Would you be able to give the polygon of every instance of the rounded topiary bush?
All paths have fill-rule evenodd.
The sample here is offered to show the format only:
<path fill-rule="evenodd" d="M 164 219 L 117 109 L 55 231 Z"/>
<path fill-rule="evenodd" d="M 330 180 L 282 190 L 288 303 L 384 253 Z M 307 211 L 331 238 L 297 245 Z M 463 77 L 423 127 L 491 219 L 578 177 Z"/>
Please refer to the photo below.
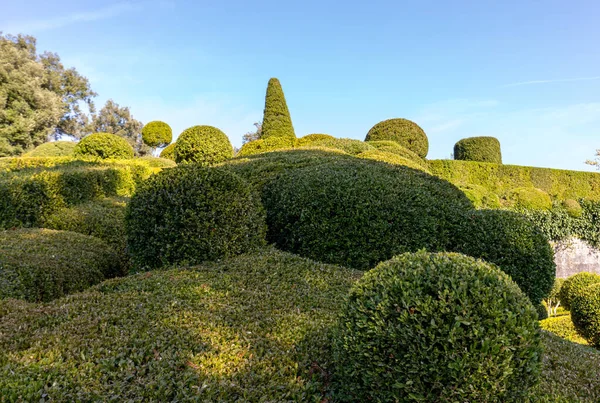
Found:
<path fill-rule="evenodd" d="M 562 306 L 567 310 L 571 310 L 571 302 L 575 295 L 576 295 L 583 289 L 593 284 L 600 283 L 600 275 L 594 273 L 582 272 L 569 277 L 565 280 L 560 289 L 558 296 Z"/>
<path fill-rule="evenodd" d="M 577 291 L 572 295 L 571 304 L 571 317 L 574 325 L 578 333 L 587 340 L 590 345 L 600 348 L 600 283 L 595 283 Z"/>
<path fill-rule="evenodd" d="M 152 177 L 137 190 L 128 205 L 126 215 L 127 243 L 135 266 L 139 269 L 149 269 L 178 263 L 183 264 L 193 264 L 233 256 L 263 245 L 265 241 L 265 213 L 258 196 L 248 183 L 232 172 L 216 168 L 206 168 L 195 165 L 183 165 L 163 171 Z"/>
<path fill-rule="evenodd" d="M 122 137 L 108 133 L 96 133 L 87 136 L 80 141 L 76 146 L 74 152 L 74 156 L 79 157 L 94 157 L 104 159 L 124 159 L 133 158 L 134 154 L 134 151 L 131 145 Z"/>
<path fill-rule="evenodd" d="M 568 199 L 563 201 L 562 205 L 567 212 L 568 215 L 575 218 L 581 217 L 583 213 L 583 209 L 579 202 L 575 200 L 571 199 Z"/>
<path fill-rule="evenodd" d="M 176 143 L 172 143 L 167 146 L 162 150 L 160 154 L 160 158 L 168 159 L 174 161 L 175 161 L 175 149 Z"/>
<path fill-rule="evenodd" d="M 42 144 L 23 156 L 30 157 L 61 157 L 72 156 L 76 147 L 77 143 L 70 141 L 56 141 L 52 142 L 49 142 Z"/>
<path fill-rule="evenodd" d="M 470 402 L 481 401 L 490 402 L 525 401 L 531 387 L 536 384 L 541 368 L 541 349 L 535 308 L 512 280 L 493 265 L 462 255 L 450 253 L 433 254 L 422 251 L 414 254 L 407 253 L 382 263 L 364 275 L 353 287 L 340 317 L 333 344 L 335 369 L 334 376 L 335 400 L 357 402 L 377 401 L 382 402 Z"/>
<path fill-rule="evenodd" d="M 550 210 L 552 207 L 552 201 L 549 195 L 543 190 L 531 187 L 524 187 L 510 190 L 506 196 L 508 200 L 514 207 L 535 210 Z"/>
<path fill-rule="evenodd" d="M 395 141 L 387 140 L 382 140 L 378 141 L 370 141 L 366 143 L 370 145 L 378 150 L 392 153 L 407 159 L 413 160 L 421 164 L 425 164 L 425 161 L 418 155 L 414 152 L 402 146 Z"/>
<path fill-rule="evenodd" d="M 400 118 L 395 119 L 389 119 L 378 123 L 370 129 L 365 139 L 367 142 L 372 141 L 389 140 L 393 141 L 415 153 L 421 158 L 426 158 L 429 146 L 427 137 L 422 128 L 415 123 L 409 120 Z"/>
<path fill-rule="evenodd" d="M 442 179 L 409 168 L 378 162 L 349 157 L 339 158 L 320 164 L 282 172 L 263 187 L 263 202 L 267 210 L 268 238 L 282 249 L 324 262 L 339 264 L 353 268 L 366 269 L 397 254 L 426 248 L 433 251 L 445 250 L 455 222 L 472 205 L 460 190 Z"/>
<path fill-rule="evenodd" d="M 311 134 L 309 134 L 298 139 L 298 146 L 301 146 L 308 145 L 313 142 L 316 141 L 331 140 L 335 140 L 335 137 L 327 134 L 315 133 Z"/>
<path fill-rule="evenodd" d="M 244 144 L 237 154 L 236 156 L 247 156 L 276 150 L 283 149 L 293 148 L 296 143 L 296 139 L 292 137 L 287 136 L 283 137 L 270 137 L 262 139 L 255 140 Z"/>
<path fill-rule="evenodd" d="M 352 155 L 356 155 L 366 151 L 375 150 L 372 146 L 362 141 L 353 139 L 341 138 L 342 139 L 334 138 L 323 138 L 321 139 L 314 139 L 308 142 L 304 142 L 303 147 L 321 147 L 340 150 Z"/>
<path fill-rule="evenodd" d="M 205 166 L 219 163 L 233 157 L 233 148 L 227 136 L 220 130 L 211 126 L 195 126 L 185 130 L 178 138 L 174 149 L 175 161 L 178 163 L 184 162 L 195 163 Z"/>
<path fill-rule="evenodd" d="M 486 188 L 482 186 L 470 184 L 459 185 L 459 189 L 465 193 L 465 194 L 474 205 L 477 208 L 500 208 L 501 206 L 500 199 L 498 195 L 490 191 Z"/>
<path fill-rule="evenodd" d="M 0 232 L 0 299 L 7 298 L 23 299 L 32 302 L 49 301 L 71 293 L 80 291 L 108 278 L 124 274 L 120 259 L 110 246 L 96 238 L 72 232 L 43 229 L 20 229 Z"/>
<path fill-rule="evenodd" d="M 458 160 L 484 162 L 502 164 L 501 147 L 498 138 L 482 136 L 480 137 L 473 137 L 462 139 L 455 144 L 454 149 L 454 159 Z"/>
<path fill-rule="evenodd" d="M 515 212 L 503 210 L 475 210 L 467 213 L 456 227 L 450 250 L 481 259 L 496 265 L 513 279 L 530 299 L 534 305 L 541 303 L 542 299 L 548 296 L 554 284 L 556 268 L 554 260 L 554 252 L 545 235 L 522 215 Z"/>
<path fill-rule="evenodd" d="M 389 164 L 406 166 L 410 168 L 419 170 L 425 172 L 430 173 L 424 162 L 420 163 L 417 161 L 403 157 L 397 154 L 376 149 L 360 153 L 355 157 L 366 159 L 374 160 L 389 163 Z"/>
<path fill-rule="evenodd" d="M 143 127 L 142 132 L 142 138 L 144 143 L 150 147 L 164 147 L 169 144 L 172 140 L 172 130 L 170 126 L 166 123 L 161 121 L 153 121 L 148 123 Z"/>

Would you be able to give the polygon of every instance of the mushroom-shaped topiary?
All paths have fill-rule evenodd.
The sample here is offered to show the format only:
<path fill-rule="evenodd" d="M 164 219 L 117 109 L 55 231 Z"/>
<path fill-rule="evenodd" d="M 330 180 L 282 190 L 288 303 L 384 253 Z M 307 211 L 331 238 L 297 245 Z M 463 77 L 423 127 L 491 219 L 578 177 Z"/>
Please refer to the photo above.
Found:
<path fill-rule="evenodd" d="M 296 138 L 290 115 L 281 85 L 277 78 L 270 78 L 268 85 L 265 100 L 264 114 L 260 138 L 264 139 L 272 137 L 287 137 Z"/>
<path fill-rule="evenodd" d="M 502 164 L 501 148 L 499 140 L 493 137 L 482 136 L 480 137 L 472 137 L 463 139 L 457 142 L 454 147 L 454 159 L 459 160 L 485 162 Z"/>
<path fill-rule="evenodd" d="M 106 133 L 96 133 L 87 136 L 80 141 L 75 148 L 74 152 L 74 156 L 79 157 L 94 157 L 104 159 L 126 159 L 134 157 L 134 151 L 131 145 L 123 138 L 114 134 Z"/>
<path fill-rule="evenodd" d="M 178 138 L 174 149 L 175 161 L 178 163 L 184 162 L 195 163 L 205 166 L 219 163 L 233 157 L 233 148 L 227 136 L 220 130 L 211 126 L 194 126 L 185 130 Z"/>
<path fill-rule="evenodd" d="M 143 127 L 142 132 L 142 138 L 144 143 L 150 147 L 154 148 L 159 147 L 164 147 L 169 144 L 172 140 L 172 130 L 170 126 L 164 122 L 160 121 L 153 121 L 148 123 Z"/>
<path fill-rule="evenodd" d="M 372 141 L 389 140 L 394 141 L 406 148 L 414 152 L 421 158 L 425 158 L 428 152 L 429 145 L 427 137 L 422 128 L 415 123 L 409 120 L 400 118 L 386 120 L 378 123 L 370 129 L 364 141 Z"/>

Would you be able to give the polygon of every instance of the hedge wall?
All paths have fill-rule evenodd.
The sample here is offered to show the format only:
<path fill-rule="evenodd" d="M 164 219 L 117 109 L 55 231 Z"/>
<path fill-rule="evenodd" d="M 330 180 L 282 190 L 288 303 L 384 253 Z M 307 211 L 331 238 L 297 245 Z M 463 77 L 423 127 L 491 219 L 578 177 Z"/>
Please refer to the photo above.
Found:
<path fill-rule="evenodd" d="M 471 161 L 488 162 L 502 164 L 501 148 L 500 143 L 497 138 L 481 136 L 483 137 L 472 137 L 462 139 L 455 144 L 454 149 L 454 159 L 457 160 Z"/>

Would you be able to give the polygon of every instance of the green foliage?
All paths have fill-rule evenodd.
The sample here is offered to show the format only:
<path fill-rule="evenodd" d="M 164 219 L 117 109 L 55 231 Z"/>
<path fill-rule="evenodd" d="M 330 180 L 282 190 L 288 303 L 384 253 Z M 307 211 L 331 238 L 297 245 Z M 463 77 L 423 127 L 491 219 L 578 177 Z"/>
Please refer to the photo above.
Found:
<path fill-rule="evenodd" d="M 428 152 L 429 146 L 428 140 L 426 135 L 422 128 L 415 123 L 406 119 L 396 118 L 398 119 L 389 119 L 378 123 L 370 129 L 365 139 L 368 142 L 372 141 L 389 140 L 394 141 L 400 145 L 415 153 L 421 158 L 425 158 Z"/>
<path fill-rule="evenodd" d="M 584 345 L 588 344 L 585 339 L 580 336 L 577 332 L 574 326 L 570 315 L 562 315 L 560 316 L 550 317 L 541 321 L 540 322 L 540 327 L 544 330 L 551 332 L 564 339 L 572 342 Z"/>
<path fill-rule="evenodd" d="M 491 402 L 524 401 L 540 375 L 542 352 L 538 331 L 536 310 L 513 281 L 494 266 L 463 255 L 445 253 L 433 254 L 422 251 L 415 254 L 405 254 L 383 263 L 365 274 L 351 290 L 334 339 L 334 354 L 337 382 L 336 398 L 341 401 L 362 402 L 372 401 L 467 402 L 480 401 Z"/>
<path fill-rule="evenodd" d="M 559 292 L 559 299 L 563 307 L 568 310 L 571 310 L 571 304 L 575 296 L 585 288 L 593 284 L 600 283 L 600 275 L 594 273 L 582 272 L 569 277 L 565 280 Z"/>
<path fill-rule="evenodd" d="M 174 167 L 177 165 L 173 160 L 165 158 L 149 156 L 143 156 L 145 157 L 140 157 L 139 160 L 143 161 L 143 162 L 148 164 L 149 167 L 154 168 L 169 168 Z"/>
<path fill-rule="evenodd" d="M 454 159 L 457 160 L 487 162 L 501 164 L 502 162 L 501 148 L 500 143 L 497 138 L 481 136 L 483 137 L 476 137 L 464 138 L 457 142 L 454 147 Z"/>
<path fill-rule="evenodd" d="M 581 289 L 575 290 L 571 284 L 571 295 L 570 304 L 572 321 L 579 334 L 586 339 L 589 344 L 600 349 L 600 283 L 595 283 Z"/>
<path fill-rule="evenodd" d="M 128 248 L 137 269 L 143 270 L 175 264 L 192 264 L 234 256 L 263 245 L 265 241 L 265 214 L 259 198 L 250 185 L 238 176 L 226 170 L 215 168 L 204 168 L 197 165 L 183 165 L 160 172 L 139 187 L 128 205 L 126 217 Z"/>
<path fill-rule="evenodd" d="M 557 314 L 557 310 L 560 305 L 560 292 L 565 280 L 561 278 L 556 278 L 553 287 L 548 296 L 544 299 L 543 304 L 548 312 L 546 317 L 555 315 Z"/>
<path fill-rule="evenodd" d="M 545 210 L 548 210 L 552 208 L 552 201 L 549 195 L 543 190 L 535 188 L 527 188 L 524 187 L 510 190 L 506 196 L 512 206 L 518 209 Z"/>
<path fill-rule="evenodd" d="M 539 229 L 529 222 L 519 213 L 502 210 L 474 210 L 465 214 L 456 226 L 450 250 L 485 260 L 496 265 L 511 277 L 531 300 L 534 305 L 541 303 L 542 299 L 548 296 L 554 284 L 556 268 L 554 260 L 554 252 L 547 239 Z"/>
<path fill-rule="evenodd" d="M 240 157 L 243 156 L 247 156 L 270 151 L 284 149 L 293 148 L 296 143 L 296 139 L 291 137 L 267 137 L 269 138 L 259 139 L 245 143 L 239 151 L 236 156 Z"/>
<path fill-rule="evenodd" d="M 69 141 L 56 141 L 42 144 L 37 147 L 31 151 L 25 154 L 26 157 L 65 157 L 72 156 L 77 143 Z"/>
<path fill-rule="evenodd" d="M 194 126 L 187 129 L 179 136 L 174 149 L 175 161 L 178 163 L 184 162 L 195 163 L 205 166 L 219 163 L 233 157 L 233 148 L 227 136 L 220 130 L 211 126 Z"/>
<path fill-rule="evenodd" d="M 133 158 L 134 154 L 133 149 L 125 139 L 116 135 L 108 133 L 96 133 L 85 137 L 76 145 L 74 152 L 75 157 L 109 159 L 124 159 Z"/>
<path fill-rule="evenodd" d="M 0 232 L 0 299 L 7 298 L 23 299 L 32 302 L 52 300 L 74 292 L 80 291 L 107 278 L 122 274 L 122 268 L 116 254 L 102 241 L 92 237 L 65 231 L 56 231 L 45 229 L 20 229 Z"/>
<path fill-rule="evenodd" d="M 171 143 L 162 150 L 160 154 L 160 158 L 168 159 L 174 161 L 175 161 L 175 149 L 176 143 Z"/>
<path fill-rule="evenodd" d="M 324 139 L 314 139 L 308 142 L 305 141 L 303 146 L 308 147 L 322 147 L 341 150 L 351 155 L 356 155 L 366 151 L 374 150 L 374 148 L 368 144 L 359 140 L 342 138 L 342 139 L 335 138 L 329 139 Z"/>
<path fill-rule="evenodd" d="M 172 139 L 172 130 L 170 126 L 166 123 L 161 121 L 153 121 L 148 123 L 143 127 L 142 132 L 142 136 L 143 142 L 147 145 L 151 147 L 164 147 L 171 143 Z"/>
<path fill-rule="evenodd" d="M 580 203 L 575 200 L 571 199 L 566 199 L 568 200 L 564 200 L 562 204 L 566 211 L 569 215 L 570 216 L 574 218 L 578 218 L 582 216 L 583 210 L 582 205 L 581 207 Z"/>
<path fill-rule="evenodd" d="M 425 164 L 408 158 L 402 157 L 397 154 L 376 149 L 363 152 L 355 156 L 359 158 L 374 160 L 384 162 L 395 165 L 401 165 L 418 170 L 425 172 L 430 173 Z"/>
<path fill-rule="evenodd" d="M 401 157 L 417 162 L 426 166 L 426 162 L 418 155 L 414 152 L 402 146 L 398 143 L 394 141 L 388 140 L 382 140 L 378 141 L 369 141 L 366 143 L 374 147 L 378 150 L 391 153 L 396 154 Z"/>
<path fill-rule="evenodd" d="M 347 157 L 350 159 L 334 159 L 329 163 L 322 163 L 282 172 L 273 180 L 267 183 L 263 190 L 263 203 L 267 209 L 268 239 L 282 249 L 321 261 L 367 270 L 377 263 L 400 253 L 426 248 L 433 251 L 444 250 L 448 243 L 452 228 L 460 214 L 473 207 L 463 193 L 449 183 L 432 176 L 405 167 Z"/>
<path fill-rule="evenodd" d="M 265 105 L 260 137 L 262 140 L 270 137 L 283 137 L 296 138 L 290 115 L 281 85 L 277 78 L 271 78 L 268 83 L 265 100 Z"/>
<path fill-rule="evenodd" d="M 318 141 L 327 140 L 331 141 L 335 139 L 335 137 L 327 134 L 313 133 L 315 134 L 310 134 L 306 135 L 301 138 L 298 139 L 298 146 L 302 146 L 307 145 L 315 141 Z"/>
<path fill-rule="evenodd" d="M 458 186 L 460 190 L 464 192 L 468 199 L 472 202 L 475 207 L 479 209 L 486 208 L 493 209 L 500 208 L 501 206 L 499 197 L 482 186 L 475 185 L 469 184 Z"/>

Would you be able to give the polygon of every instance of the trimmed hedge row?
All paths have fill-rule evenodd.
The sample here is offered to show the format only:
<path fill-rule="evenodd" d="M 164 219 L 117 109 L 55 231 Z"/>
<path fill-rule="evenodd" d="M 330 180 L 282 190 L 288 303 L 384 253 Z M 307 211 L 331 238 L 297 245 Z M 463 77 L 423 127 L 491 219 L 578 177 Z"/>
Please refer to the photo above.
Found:
<path fill-rule="evenodd" d="M 414 161 L 427 166 L 426 161 L 414 152 L 402 146 L 395 141 L 387 140 L 382 140 L 378 141 L 369 141 L 366 143 L 374 147 L 378 150 L 386 152 L 389 152 L 410 160 L 414 160 Z"/>
<path fill-rule="evenodd" d="M 404 166 L 425 172 L 430 173 L 428 169 L 424 163 L 419 163 L 417 159 L 417 161 L 403 157 L 395 153 L 388 152 L 375 149 L 376 150 L 371 150 L 360 153 L 355 157 L 366 159 L 374 160 L 388 163 L 394 165 L 400 165 Z"/>
<path fill-rule="evenodd" d="M 43 229 L 18 229 L 20 230 L 0 231 L 0 299 L 7 298 L 23 299 L 32 302 L 49 301 L 77 291 L 81 291 L 108 278 L 124 274 L 120 260 L 108 245 L 96 238 L 72 232 Z"/>
<path fill-rule="evenodd" d="M 57 141 L 53 142 L 48 142 L 40 145 L 24 155 L 26 157 L 65 157 L 72 156 L 76 147 L 77 143 L 70 141 Z"/>
<path fill-rule="evenodd" d="M 455 144 L 454 149 L 454 159 L 457 160 L 487 162 L 501 164 L 502 160 L 500 143 L 497 138 L 481 136 L 483 137 L 473 137 L 462 139 Z"/>
<path fill-rule="evenodd" d="M 344 138 L 320 138 L 314 139 L 314 138 L 309 141 L 304 141 L 302 146 L 317 147 L 322 147 L 341 150 L 351 155 L 356 155 L 366 151 L 374 150 L 374 148 L 367 143 L 359 140 Z"/>
<path fill-rule="evenodd" d="M 506 198 L 512 207 L 518 209 L 541 210 L 548 210 L 552 208 L 552 201 L 548 193 L 540 189 L 534 188 L 523 188 L 512 189 L 506 194 Z"/>
<path fill-rule="evenodd" d="M 426 135 L 422 128 L 415 123 L 409 120 L 400 118 L 386 120 L 378 123 L 370 129 L 365 139 L 366 142 L 383 140 L 394 141 L 400 145 L 412 151 L 422 158 L 426 157 L 428 152 L 429 146 L 428 140 Z"/>
<path fill-rule="evenodd" d="M 496 209 L 501 207 L 501 202 L 499 197 L 494 193 L 489 191 L 483 186 L 468 184 L 458 186 L 460 190 L 464 192 L 466 196 L 473 204 L 476 208 L 480 209 L 485 208 L 492 209 Z"/>

